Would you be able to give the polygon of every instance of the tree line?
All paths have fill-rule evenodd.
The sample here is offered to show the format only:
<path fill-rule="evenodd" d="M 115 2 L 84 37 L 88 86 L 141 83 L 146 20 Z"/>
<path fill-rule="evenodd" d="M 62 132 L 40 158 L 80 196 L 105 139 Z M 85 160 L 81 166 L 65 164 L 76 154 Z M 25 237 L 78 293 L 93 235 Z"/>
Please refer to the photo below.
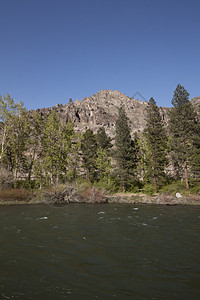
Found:
<path fill-rule="evenodd" d="M 189 100 L 189 93 L 179 83 L 172 98 L 172 107 L 169 112 L 169 126 L 164 126 L 160 110 L 153 98 L 148 101 L 146 116 L 146 127 L 143 133 L 131 137 L 130 123 L 123 106 L 119 108 L 119 112 L 115 128 L 115 137 L 113 141 L 106 133 L 104 127 L 100 127 L 96 135 L 90 128 L 83 133 L 75 133 L 70 119 L 66 122 L 60 119 L 54 109 L 47 115 L 43 117 L 36 110 L 31 114 L 26 110 L 22 102 L 16 103 L 9 95 L 0 98 L 0 117 L 1 121 L 0 140 L 0 170 L 6 170 L 13 179 L 15 186 L 26 185 L 30 187 L 44 187 L 58 184 L 62 182 L 76 182 L 82 180 L 116 191 L 137 191 L 147 186 L 151 188 L 154 193 L 158 192 L 162 187 L 171 182 L 181 180 L 185 182 L 186 189 L 200 185 L 200 128 L 199 115 Z"/>

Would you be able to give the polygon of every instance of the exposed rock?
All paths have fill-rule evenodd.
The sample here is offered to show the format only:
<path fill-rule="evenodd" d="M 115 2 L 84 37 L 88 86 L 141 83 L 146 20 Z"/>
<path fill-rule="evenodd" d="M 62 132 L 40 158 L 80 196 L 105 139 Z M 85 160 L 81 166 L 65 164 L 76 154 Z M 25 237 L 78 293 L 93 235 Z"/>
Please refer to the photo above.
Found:
<path fill-rule="evenodd" d="M 200 96 L 196 97 L 193 97 L 195 98 L 191 99 L 192 104 L 194 105 L 195 109 L 199 115 L 200 113 Z"/>
<path fill-rule="evenodd" d="M 180 193 L 176 193 L 176 198 L 182 198 L 182 197 Z"/>
<path fill-rule="evenodd" d="M 103 90 L 95 94 L 90 97 L 87 97 L 80 101 L 77 99 L 74 103 L 72 102 L 64 106 L 62 105 L 56 105 L 56 107 L 39 109 L 42 115 L 47 114 L 53 109 L 57 112 L 65 122 L 69 117 L 73 123 L 75 131 L 79 131 L 82 132 L 90 128 L 96 133 L 99 127 L 104 126 L 106 133 L 112 137 L 114 137 L 115 131 L 115 124 L 118 117 L 118 109 L 122 104 L 124 107 L 127 115 L 130 120 L 131 131 L 133 135 L 136 132 L 141 132 L 144 130 L 146 122 L 145 119 L 147 102 L 145 102 L 131 98 L 123 94 L 118 91 L 107 90 Z M 166 124 L 167 122 L 167 112 L 169 108 L 162 107 L 160 108 L 163 119 Z"/>
<path fill-rule="evenodd" d="M 70 118 L 74 126 L 75 131 L 83 132 L 87 129 L 92 129 L 96 133 L 99 127 L 104 126 L 106 132 L 112 139 L 115 134 L 115 124 L 118 117 L 118 109 L 122 104 L 130 121 L 131 132 L 132 136 L 135 132 L 141 132 L 144 130 L 146 123 L 145 119 L 146 115 L 147 101 L 137 100 L 122 93 L 116 90 L 103 90 L 95 94 L 80 101 L 78 99 L 73 103 L 71 100 L 67 105 L 57 104 L 53 107 L 49 108 L 42 108 L 37 110 L 43 116 L 48 115 L 51 110 L 55 110 L 59 115 L 61 119 L 65 122 Z M 164 124 L 168 124 L 168 119 L 167 112 L 171 109 L 164 107 L 160 107 L 160 110 Z M 190 100 L 195 107 L 198 113 L 200 113 L 200 97 L 196 97 Z M 0 122 L 0 139 L 1 135 L 3 124 L 4 123 Z M 32 114 L 33 110 L 28 113 Z"/>

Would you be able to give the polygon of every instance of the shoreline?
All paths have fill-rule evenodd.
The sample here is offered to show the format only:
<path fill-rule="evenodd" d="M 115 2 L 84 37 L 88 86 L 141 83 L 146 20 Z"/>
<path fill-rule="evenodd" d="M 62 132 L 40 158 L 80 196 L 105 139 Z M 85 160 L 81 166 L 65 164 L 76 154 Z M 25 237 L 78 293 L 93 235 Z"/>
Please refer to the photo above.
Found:
<path fill-rule="evenodd" d="M 158 194 L 153 196 L 149 196 L 145 194 L 134 194 L 132 193 L 128 194 L 118 193 L 118 194 L 107 196 L 108 200 L 108 203 L 114 203 L 135 204 L 144 204 L 165 205 L 171 206 L 178 205 L 200 205 L 200 196 L 196 195 L 192 195 L 179 198 L 177 198 L 174 196 L 162 194 Z"/>
<path fill-rule="evenodd" d="M 196 205 L 196 206 L 200 205 L 200 196 L 196 195 L 182 196 L 181 198 L 177 198 L 174 196 L 162 194 L 158 194 L 153 196 L 149 196 L 145 194 L 139 193 L 141 194 L 131 193 L 118 193 L 110 195 L 104 194 L 104 202 L 100 203 L 96 201 L 96 204 L 107 204 L 105 203 L 112 204 L 142 204 L 165 205 L 171 206 L 178 205 Z M 60 202 L 52 203 L 40 198 L 41 199 L 30 198 L 26 200 L 25 199 L 21 200 L 12 198 L 13 197 L 10 197 L 0 200 L 0 206 L 19 205 L 39 205 L 37 204 L 51 205 L 60 204 L 58 205 L 75 203 L 78 204 L 90 204 L 93 202 L 72 201 L 68 202 Z M 92 203 L 95 204 L 95 202 Z"/>

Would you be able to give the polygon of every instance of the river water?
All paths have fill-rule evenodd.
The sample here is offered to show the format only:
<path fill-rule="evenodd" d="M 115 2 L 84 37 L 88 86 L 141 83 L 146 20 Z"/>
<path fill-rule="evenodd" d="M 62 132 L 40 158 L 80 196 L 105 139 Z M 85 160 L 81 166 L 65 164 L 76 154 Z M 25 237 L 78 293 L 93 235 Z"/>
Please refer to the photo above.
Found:
<path fill-rule="evenodd" d="M 167 299 L 171 300 L 180 299 L 193 300 L 200 299 L 200 232 L 199 228 L 200 218 L 200 207 L 182 206 L 164 206 L 119 204 L 91 205 L 84 204 L 80 205 L 72 204 L 61 207 L 43 206 L 7 206 L 0 207 L 0 299 L 113 299 L 149 299 Z"/>

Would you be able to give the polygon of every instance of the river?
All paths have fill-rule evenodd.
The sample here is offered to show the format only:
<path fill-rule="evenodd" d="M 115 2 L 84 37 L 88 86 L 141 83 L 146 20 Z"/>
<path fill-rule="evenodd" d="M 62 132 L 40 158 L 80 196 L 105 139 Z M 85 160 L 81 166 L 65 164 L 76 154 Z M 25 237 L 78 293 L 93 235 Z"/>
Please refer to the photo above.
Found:
<path fill-rule="evenodd" d="M 200 299 L 200 232 L 199 228 L 200 218 L 200 207 L 184 206 L 168 206 L 113 204 L 72 204 L 58 207 L 40 205 L 36 206 L 0 206 L 0 299 L 75 299 L 79 300 L 90 299 L 127 299 L 142 300 L 146 299 L 193 300 Z"/>

